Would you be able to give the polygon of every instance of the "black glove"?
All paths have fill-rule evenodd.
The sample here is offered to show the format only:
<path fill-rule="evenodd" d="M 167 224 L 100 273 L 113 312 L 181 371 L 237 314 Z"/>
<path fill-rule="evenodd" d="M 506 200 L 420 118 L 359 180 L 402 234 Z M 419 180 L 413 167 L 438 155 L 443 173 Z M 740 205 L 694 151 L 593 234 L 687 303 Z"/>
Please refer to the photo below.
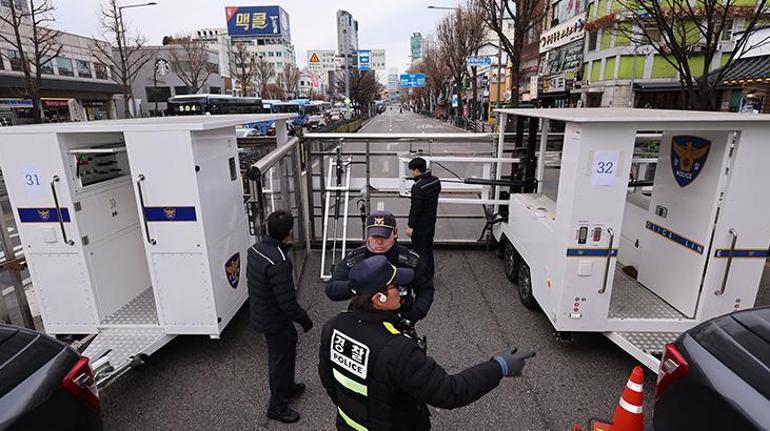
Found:
<path fill-rule="evenodd" d="M 501 368 L 504 377 L 518 377 L 522 375 L 522 371 L 525 365 L 525 360 L 533 357 L 537 354 L 534 351 L 517 353 L 518 349 L 517 347 L 510 352 L 504 352 L 492 359 L 497 361 Z"/>
<path fill-rule="evenodd" d="M 309 332 L 313 327 L 314 325 L 312 321 L 308 318 L 305 320 L 303 320 L 298 323 L 302 326 L 302 327 L 305 333 Z"/>

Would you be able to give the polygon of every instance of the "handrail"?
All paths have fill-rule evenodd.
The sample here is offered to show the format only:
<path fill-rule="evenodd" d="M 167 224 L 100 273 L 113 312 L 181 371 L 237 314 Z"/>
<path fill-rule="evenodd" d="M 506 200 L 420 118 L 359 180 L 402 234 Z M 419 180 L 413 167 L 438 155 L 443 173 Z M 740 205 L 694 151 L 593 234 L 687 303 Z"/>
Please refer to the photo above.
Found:
<path fill-rule="evenodd" d="M 145 228 L 146 238 L 147 242 L 151 245 L 156 245 L 157 241 L 151 237 L 149 230 L 149 226 L 147 218 L 145 204 L 141 184 L 145 179 L 145 174 L 139 174 L 136 182 L 139 196 L 140 200 L 141 210 L 143 222 Z"/>
<path fill-rule="evenodd" d="M 343 139 L 353 141 L 361 141 L 366 140 L 375 141 L 379 140 L 388 141 L 402 141 L 406 140 L 425 141 L 433 139 L 436 140 L 444 140 L 448 141 L 453 140 L 465 141 L 486 140 L 492 139 L 499 136 L 495 133 L 304 133 L 304 139 L 322 140 L 336 140 Z"/>
<path fill-rule="evenodd" d="M 728 231 L 732 238 L 728 259 L 725 267 L 725 271 L 720 289 L 715 292 L 716 296 L 721 296 L 725 292 L 733 258 L 738 236 L 736 230 L 732 228 Z"/>
<path fill-rule="evenodd" d="M 250 166 L 249 171 L 253 168 L 257 169 L 260 172 L 264 172 L 272 167 L 276 164 L 286 155 L 296 148 L 299 142 L 299 138 L 293 137 L 284 144 L 278 147 L 260 159 Z"/>
<path fill-rule="evenodd" d="M 54 175 L 51 181 L 50 180 L 50 185 L 53 196 L 54 201 L 61 232 L 63 237 L 63 241 L 68 245 L 73 246 L 75 241 L 68 239 L 65 228 L 64 223 L 62 211 L 60 206 L 55 184 L 60 181 L 59 175 Z"/>
<path fill-rule="evenodd" d="M 609 271 L 611 264 L 611 259 L 613 254 L 614 232 L 613 228 L 607 228 L 607 231 L 610 236 L 609 239 L 609 243 L 607 251 L 607 259 L 604 274 L 603 280 L 602 287 L 597 293 L 602 294 L 606 291 L 609 273 Z"/>

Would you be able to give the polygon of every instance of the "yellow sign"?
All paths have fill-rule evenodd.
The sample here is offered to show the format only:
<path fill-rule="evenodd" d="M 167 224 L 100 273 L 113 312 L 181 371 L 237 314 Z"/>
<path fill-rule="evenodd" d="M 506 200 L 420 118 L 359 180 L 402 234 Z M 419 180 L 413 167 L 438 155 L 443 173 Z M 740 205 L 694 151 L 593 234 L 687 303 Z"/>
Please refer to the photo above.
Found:
<path fill-rule="evenodd" d="M 319 63 L 320 61 L 316 53 L 313 53 L 311 57 L 309 62 L 313 64 Z"/>

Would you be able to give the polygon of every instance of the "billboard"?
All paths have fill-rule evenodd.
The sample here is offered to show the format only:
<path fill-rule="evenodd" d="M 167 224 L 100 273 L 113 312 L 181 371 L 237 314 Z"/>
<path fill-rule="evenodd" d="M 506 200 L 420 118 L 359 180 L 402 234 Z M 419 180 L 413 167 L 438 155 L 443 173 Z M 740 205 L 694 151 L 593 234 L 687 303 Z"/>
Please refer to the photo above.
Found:
<path fill-rule="evenodd" d="M 283 39 L 288 42 L 291 42 L 289 17 L 285 10 L 278 6 L 250 6 L 246 7 L 225 7 L 228 35 L 234 38 L 243 37 L 278 37 Z"/>

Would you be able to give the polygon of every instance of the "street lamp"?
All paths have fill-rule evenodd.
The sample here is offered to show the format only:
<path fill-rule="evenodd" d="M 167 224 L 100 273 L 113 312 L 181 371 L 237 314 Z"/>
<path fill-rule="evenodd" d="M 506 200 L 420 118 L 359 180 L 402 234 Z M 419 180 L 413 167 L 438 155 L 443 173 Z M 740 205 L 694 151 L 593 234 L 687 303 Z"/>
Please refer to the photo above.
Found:
<path fill-rule="evenodd" d="M 429 9 L 442 10 L 456 10 L 460 8 L 456 7 L 446 7 L 430 5 L 426 7 Z"/>
<path fill-rule="evenodd" d="M 124 48 L 126 45 L 126 30 L 125 25 L 123 19 L 122 11 L 123 9 L 143 7 L 149 6 L 153 6 L 157 5 L 157 2 L 153 1 L 151 2 L 143 3 L 139 4 L 135 4 L 120 6 L 118 8 L 118 15 L 119 23 L 121 30 L 121 35 L 122 41 Z"/>

